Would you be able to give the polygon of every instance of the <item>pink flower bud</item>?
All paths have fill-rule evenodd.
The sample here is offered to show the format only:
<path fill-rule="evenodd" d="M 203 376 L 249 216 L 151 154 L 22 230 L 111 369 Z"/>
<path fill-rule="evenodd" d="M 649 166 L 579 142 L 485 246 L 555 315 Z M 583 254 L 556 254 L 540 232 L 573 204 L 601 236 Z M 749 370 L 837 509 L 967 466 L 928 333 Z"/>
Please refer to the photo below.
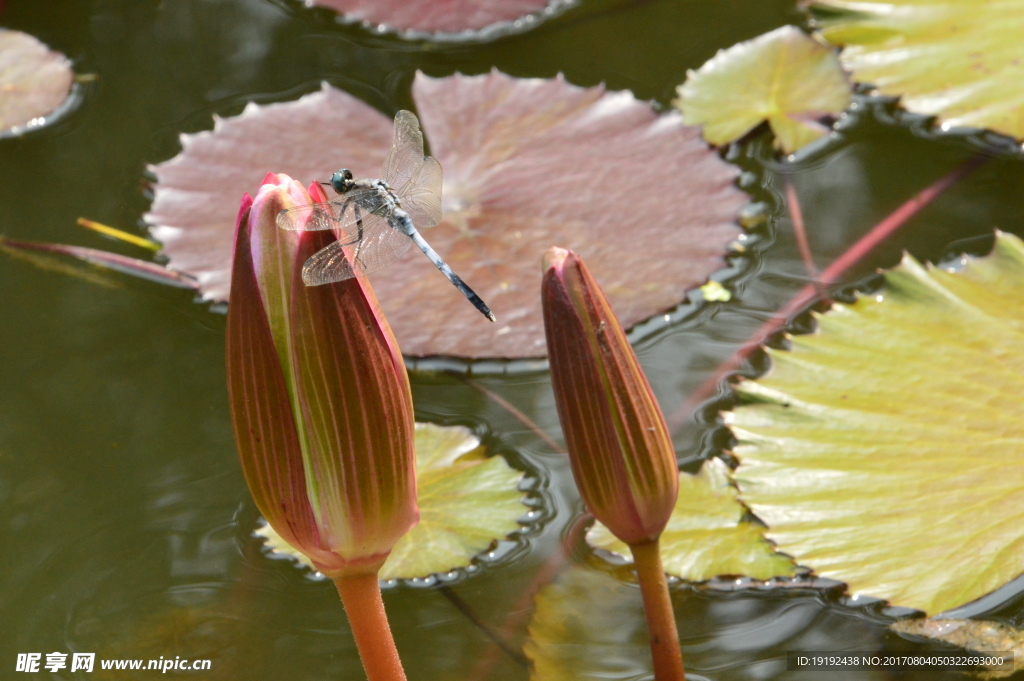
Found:
<path fill-rule="evenodd" d="M 678 494 L 678 468 L 672 443 L 663 415 L 625 335 L 602 292 L 579 256 L 561 248 L 551 248 L 543 258 L 542 298 L 547 344 L 555 399 L 577 486 L 589 510 L 621 540 L 629 545 L 656 540 L 667 523 Z"/>
<path fill-rule="evenodd" d="M 300 278 L 304 260 L 334 239 L 332 232 L 290 232 L 278 229 L 275 221 L 280 210 L 326 199 L 317 184 L 309 192 L 287 176 L 269 174 L 254 200 L 244 196 L 236 229 L 227 333 L 227 372 L 234 427 L 243 472 L 257 506 L 277 533 L 331 578 L 376 572 L 400 537 L 418 522 L 413 443 L 414 424 L 410 386 L 401 353 L 367 280 L 358 277 L 326 286 L 306 287 Z"/>

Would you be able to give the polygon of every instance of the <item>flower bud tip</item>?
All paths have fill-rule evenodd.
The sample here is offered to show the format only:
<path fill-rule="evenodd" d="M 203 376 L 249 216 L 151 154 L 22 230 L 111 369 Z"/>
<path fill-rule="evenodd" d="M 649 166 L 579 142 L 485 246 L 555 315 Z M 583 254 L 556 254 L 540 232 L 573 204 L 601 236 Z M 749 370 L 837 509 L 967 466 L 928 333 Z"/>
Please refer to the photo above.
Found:
<path fill-rule="evenodd" d="M 551 247 L 544 255 L 542 261 L 542 269 L 546 272 L 553 268 L 557 270 L 559 274 L 564 266 L 565 260 L 571 255 L 571 251 L 558 247 Z"/>
<path fill-rule="evenodd" d="M 327 202 L 328 198 L 321 185 L 319 182 L 313 182 L 308 189 L 310 196 L 317 202 Z"/>

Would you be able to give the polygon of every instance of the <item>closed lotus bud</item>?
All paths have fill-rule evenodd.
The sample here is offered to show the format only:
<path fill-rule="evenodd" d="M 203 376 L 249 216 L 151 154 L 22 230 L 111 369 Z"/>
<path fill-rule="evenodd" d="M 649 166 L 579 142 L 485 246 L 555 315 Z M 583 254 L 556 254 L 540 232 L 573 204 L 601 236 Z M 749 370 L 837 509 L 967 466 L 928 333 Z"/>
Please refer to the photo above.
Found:
<path fill-rule="evenodd" d="M 327 286 L 306 287 L 300 273 L 306 259 L 335 239 L 331 232 L 297 232 L 277 229 L 276 218 L 282 209 L 327 199 L 315 183 L 308 191 L 287 176 L 269 174 L 254 200 L 245 195 L 237 222 L 227 332 L 227 371 L 233 422 L 244 475 L 259 510 L 281 538 L 308 556 L 320 571 L 333 578 L 376 573 L 395 544 L 418 521 L 413 450 L 414 425 L 410 387 L 402 356 L 367 279 L 355 278 Z"/>
<path fill-rule="evenodd" d="M 656 540 L 667 523 L 678 494 L 678 466 L 665 420 L 628 340 L 596 281 L 577 254 L 560 248 L 551 248 L 543 258 L 542 298 L 548 353 L 555 399 L 575 479 L 581 495 L 591 513 L 623 542 L 632 545 Z"/>

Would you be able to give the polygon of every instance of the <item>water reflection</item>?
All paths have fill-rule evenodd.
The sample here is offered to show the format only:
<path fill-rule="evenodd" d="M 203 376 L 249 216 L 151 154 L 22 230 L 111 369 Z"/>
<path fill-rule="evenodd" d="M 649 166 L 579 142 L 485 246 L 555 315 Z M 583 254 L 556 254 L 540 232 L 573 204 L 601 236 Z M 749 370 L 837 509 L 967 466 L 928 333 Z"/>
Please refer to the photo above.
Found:
<path fill-rule="evenodd" d="M 132 280 L 113 290 L 2 256 L 0 287 L 0 534 L 6 542 L 0 557 L 0 657 L 8 664 L 21 651 L 79 651 L 126 658 L 208 657 L 217 661 L 206 679 L 292 679 L 357 678 L 362 673 L 341 607 L 331 585 L 311 582 L 290 565 L 266 559 L 250 534 L 258 523 L 234 453 L 223 375 L 223 318 L 194 303 L 190 294 Z M 145 166 L 176 154 L 179 133 L 210 128 L 212 113 L 234 114 L 247 99 L 285 99 L 326 79 L 390 112 L 411 105 L 407 87 L 416 68 L 437 76 L 499 69 L 526 78 L 564 72 L 573 84 L 633 88 L 638 97 L 668 102 L 687 72 L 724 47 L 793 20 L 793 0 L 698 0 L 638 3 L 592 0 L 582 18 L 559 17 L 532 33 L 475 47 L 425 47 L 334 24 L 284 2 L 256 0 L 67 0 L 56 14 L 49 2 L 11 2 L 3 11 L 4 25 L 40 35 L 99 79 L 97 88 L 65 124 L 19 140 L 0 140 L 0 227 L 8 237 L 118 248 L 74 231 L 81 214 L 130 229 L 149 206 L 139 182 Z M 783 672 L 787 649 L 863 649 L 909 645 L 884 628 L 890 620 L 874 610 L 842 605 L 832 592 L 774 589 L 727 592 L 677 587 L 674 598 L 693 679 L 820 678 Z M 985 140 L 930 139 L 885 103 L 868 103 L 818 155 L 791 163 L 819 264 L 825 264 L 901 202 L 985 144 Z M 750 267 L 737 269 L 733 299 L 672 320 L 641 341 L 637 351 L 665 411 L 672 412 L 715 366 L 806 281 L 779 199 L 781 183 L 768 139 L 756 137 L 728 153 L 746 171 L 744 188 L 769 208 L 775 222 L 762 228 Z M 565 459 L 495 401 L 454 379 L 422 365 L 413 378 L 419 419 L 484 425 L 501 450 L 513 450 L 547 475 L 557 517 L 513 563 L 486 567 L 453 588 L 488 625 L 500 628 L 510 613 L 527 617 L 533 580 L 561 544 L 561 531 L 580 508 Z M 649 679 L 639 596 L 634 587 L 595 569 L 575 568 L 554 585 L 578 611 L 559 614 L 578 632 L 592 625 L 595 638 L 562 647 L 556 656 L 604 678 Z M 1019 202 L 1024 176 L 1021 163 L 994 159 L 868 259 L 855 277 L 895 263 L 904 247 L 921 259 L 942 257 L 947 243 L 990 233 L 992 226 L 1024 234 Z M 412 681 L 467 679 L 494 646 L 436 590 L 398 586 L 385 595 Z M 561 442 L 547 375 L 539 365 L 517 373 L 498 365 L 479 380 Z M 720 443 L 709 426 L 693 423 L 676 435 L 681 458 L 696 459 Z M 509 658 L 499 656 L 486 679 L 524 681 L 529 674 Z M 1019 626 L 1024 602 L 1012 597 L 995 615 Z M 853 672 L 828 678 L 869 679 L 867 672 Z M 519 626 L 510 637 L 518 647 L 527 632 Z M 932 672 L 903 678 L 943 678 Z"/>
<path fill-rule="evenodd" d="M 819 679 L 822 672 L 786 672 L 787 652 L 821 650 L 874 652 L 884 650 L 891 635 L 885 627 L 885 618 L 870 608 L 845 608 L 834 598 L 839 591 L 833 586 L 829 591 L 781 584 L 768 588 L 747 580 L 747 588 L 733 591 L 677 586 L 671 591 L 689 678 L 749 681 L 774 678 Z M 560 681 L 564 679 L 624 679 L 643 681 L 653 678 L 638 586 L 598 565 L 577 564 L 564 572 L 539 594 L 526 650 L 534 665 L 534 681 Z M 883 671 L 829 671 L 829 678 L 869 681 L 891 678 Z M 922 672 L 910 671 L 900 679 L 952 678 L 956 675 L 929 670 Z"/>

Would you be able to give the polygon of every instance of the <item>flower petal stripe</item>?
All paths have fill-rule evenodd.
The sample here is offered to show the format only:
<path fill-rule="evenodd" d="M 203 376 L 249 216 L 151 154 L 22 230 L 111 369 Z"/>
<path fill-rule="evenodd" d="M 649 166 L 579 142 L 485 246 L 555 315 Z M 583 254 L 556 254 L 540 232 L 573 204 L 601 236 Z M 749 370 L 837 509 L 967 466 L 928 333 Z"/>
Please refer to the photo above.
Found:
<path fill-rule="evenodd" d="M 667 426 L 619 321 L 581 258 L 570 251 L 554 248 L 546 255 L 542 291 L 544 319 L 551 364 L 552 382 L 575 479 L 587 506 L 617 537 L 629 544 L 652 541 L 658 537 L 670 517 L 678 491 L 677 465 Z"/>
<path fill-rule="evenodd" d="M 411 393 L 406 370 L 397 346 L 366 280 L 360 277 L 324 286 L 307 287 L 301 283 L 301 263 L 335 239 L 331 232 L 306 232 L 301 235 L 294 269 L 291 301 L 293 364 L 298 377 L 299 401 L 310 438 L 310 458 L 319 484 L 318 522 L 325 533 L 324 546 L 339 554 L 365 557 L 357 562 L 378 569 L 397 540 L 418 522 L 418 511 L 415 503 L 414 434 Z"/>
<path fill-rule="evenodd" d="M 252 200 L 246 193 L 240 211 L 236 231 L 232 286 L 233 293 L 227 319 L 226 346 L 227 373 L 234 428 L 244 476 L 259 510 L 278 533 L 293 545 L 308 551 L 319 546 L 319 535 L 313 514 L 306 497 L 306 484 L 301 454 L 287 389 L 256 280 L 249 240 L 249 218 Z"/>

